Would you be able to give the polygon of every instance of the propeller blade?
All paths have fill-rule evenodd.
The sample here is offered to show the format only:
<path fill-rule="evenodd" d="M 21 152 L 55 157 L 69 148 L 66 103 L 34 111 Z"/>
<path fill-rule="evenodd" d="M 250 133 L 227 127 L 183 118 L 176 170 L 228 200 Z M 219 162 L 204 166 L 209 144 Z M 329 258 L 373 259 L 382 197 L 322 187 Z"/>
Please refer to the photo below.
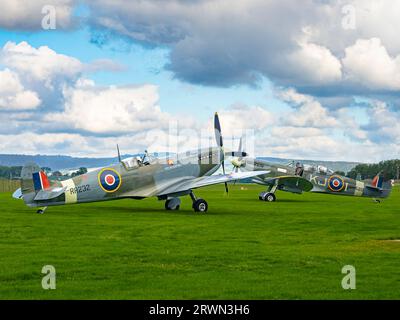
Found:
<path fill-rule="evenodd" d="M 222 162 L 222 168 L 224 176 L 225 174 L 225 169 L 224 158 Z M 228 189 L 228 185 L 227 182 L 223 183 L 225 184 L 225 189 L 227 195 L 229 191 Z"/>
<path fill-rule="evenodd" d="M 214 118 L 214 124 L 215 136 L 216 142 L 219 147 L 223 147 L 223 141 L 222 136 L 220 123 L 218 114 L 216 111 Z"/>
<path fill-rule="evenodd" d="M 224 158 L 222 162 L 222 167 L 223 173 L 225 176 L 225 171 Z M 225 184 L 225 191 L 227 195 L 228 193 L 228 187 L 227 182 L 223 183 Z"/>
<path fill-rule="evenodd" d="M 242 137 L 240 137 L 239 146 L 239 152 L 242 152 L 243 154 L 241 157 L 240 155 L 238 160 L 241 161 L 243 157 L 246 157 L 247 155 L 247 153 L 243 152 L 242 151 Z"/>
<path fill-rule="evenodd" d="M 120 163 L 121 161 L 121 157 L 120 153 L 119 146 L 117 143 L 117 147 L 118 159 Z"/>
<path fill-rule="evenodd" d="M 218 114 L 216 111 L 214 118 L 214 125 L 216 144 L 217 142 L 218 147 L 220 147 L 222 156 L 221 163 L 224 176 L 225 174 L 225 167 L 224 163 L 225 159 L 225 154 L 223 151 L 223 140 L 222 136 L 221 127 Z M 225 184 L 225 190 L 228 195 L 228 186 L 226 181 Z"/>

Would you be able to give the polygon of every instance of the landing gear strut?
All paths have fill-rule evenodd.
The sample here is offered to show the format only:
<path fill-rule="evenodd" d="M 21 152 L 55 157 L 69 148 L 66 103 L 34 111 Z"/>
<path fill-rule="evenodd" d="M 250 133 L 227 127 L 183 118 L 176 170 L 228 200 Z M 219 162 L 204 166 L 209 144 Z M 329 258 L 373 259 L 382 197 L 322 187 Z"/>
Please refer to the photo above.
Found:
<path fill-rule="evenodd" d="M 42 214 L 46 211 L 47 207 L 41 207 L 43 208 L 39 208 L 36 213 L 38 214 Z"/>
<path fill-rule="evenodd" d="M 204 199 L 198 198 L 197 199 L 193 192 L 194 191 L 190 191 L 190 194 L 189 194 L 193 202 L 192 207 L 193 208 L 195 212 L 200 212 L 204 213 L 207 212 L 208 208 L 208 204 L 207 203 Z"/>

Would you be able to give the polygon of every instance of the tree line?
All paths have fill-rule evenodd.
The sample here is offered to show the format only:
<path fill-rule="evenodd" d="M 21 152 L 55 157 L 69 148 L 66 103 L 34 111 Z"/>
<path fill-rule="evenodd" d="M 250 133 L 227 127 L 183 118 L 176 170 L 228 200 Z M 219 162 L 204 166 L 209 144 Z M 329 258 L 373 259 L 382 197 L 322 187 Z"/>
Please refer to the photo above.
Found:
<path fill-rule="evenodd" d="M 61 180 L 67 178 L 74 177 L 83 174 L 87 172 L 87 168 L 83 167 L 81 167 L 75 171 L 69 174 L 63 174 L 59 171 L 52 171 L 51 168 L 47 167 L 43 167 L 42 170 L 46 172 L 46 174 L 48 174 L 50 179 L 54 179 Z M 22 167 L 23 166 L 10 166 L 12 167 L 4 166 L 0 166 L 0 178 L 6 179 L 9 180 L 19 179 L 21 175 Z"/>
<path fill-rule="evenodd" d="M 0 177 L 6 179 L 14 179 L 19 178 L 21 174 L 22 166 L 14 166 L 10 167 L 6 166 L 0 166 Z"/>
<path fill-rule="evenodd" d="M 354 179 L 359 175 L 361 175 L 361 179 L 371 179 L 380 172 L 384 179 L 384 180 L 388 180 L 393 179 L 399 180 L 400 168 L 400 159 L 396 159 L 394 160 L 388 160 L 373 164 L 359 164 L 352 169 L 352 170 L 347 173 L 347 176 Z"/>

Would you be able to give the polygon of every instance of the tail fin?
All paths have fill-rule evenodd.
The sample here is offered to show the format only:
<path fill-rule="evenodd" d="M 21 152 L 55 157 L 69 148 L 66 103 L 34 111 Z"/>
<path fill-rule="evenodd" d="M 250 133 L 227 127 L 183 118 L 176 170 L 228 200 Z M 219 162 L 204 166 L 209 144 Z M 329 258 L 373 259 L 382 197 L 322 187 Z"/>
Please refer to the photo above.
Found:
<path fill-rule="evenodd" d="M 34 163 L 28 163 L 22 168 L 21 175 L 21 189 L 22 197 L 27 204 L 31 203 L 39 191 L 50 187 L 50 182 L 47 176 L 44 171 L 42 171 L 38 165 Z"/>
<path fill-rule="evenodd" d="M 385 198 L 389 196 L 391 192 L 392 188 L 393 185 L 391 181 L 384 181 L 383 176 L 382 178 L 381 173 L 380 171 L 373 179 L 370 184 L 370 185 L 365 186 L 373 192 L 379 192 L 379 198 Z"/>
<path fill-rule="evenodd" d="M 373 179 L 371 183 L 371 186 L 377 188 L 382 188 L 383 184 L 383 178 L 379 175 L 381 175 L 381 172 L 379 172 Z"/>
<path fill-rule="evenodd" d="M 46 174 L 44 171 L 40 171 L 38 172 L 34 172 L 32 176 L 35 190 L 37 192 L 41 190 L 46 189 L 50 187 L 50 183 Z"/>

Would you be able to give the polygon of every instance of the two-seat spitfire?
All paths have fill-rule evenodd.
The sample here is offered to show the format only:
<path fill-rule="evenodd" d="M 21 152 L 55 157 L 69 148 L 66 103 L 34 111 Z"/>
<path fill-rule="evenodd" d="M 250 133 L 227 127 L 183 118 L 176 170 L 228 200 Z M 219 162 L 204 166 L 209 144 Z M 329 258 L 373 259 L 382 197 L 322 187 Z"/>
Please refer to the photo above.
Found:
<path fill-rule="evenodd" d="M 303 165 L 299 163 L 295 165 L 291 164 L 285 165 L 247 157 L 248 158 L 238 157 L 234 157 L 231 161 L 234 167 L 234 172 L 238 173 L 241 172 L 266 171 L 269 173 L 252 178 L 253 182 L 267 186 L 267 191 L 259 193 L 259 199 L 269 202 L 276 201 L 275 191 L 278 190 L 296 193 L 310 192 L 352 196 L 366 197 L 375 198 L 377 203 L 379 198 L 385 198 L 389 196 L 391 191 L 392 186 L 390 182 L 384 182 L 379 173 L 372 181 L 362 181 L 357 179 L 353 179 L 336 174 L 331 170 L 323 166 Z M 240 140 L 239 149 L 240 152 L 242 144 Z"/>
<path fill-rule="evenodd" d="M 245 152 L 228 152 L 224 151 L 220 125 L 218 115 L 215 114 L 214 122 L 215 136 L 218 146 L 199 150 L 193 153 L 189 152 L 162 159 L 131 158 L 122 160 L 120 156 L 117 164 L 90 172 L 64 181 L 50 181 L 37 164 L 28 164 L 23 167 L 21 174 L 21 188 L 14 193 L 14 198 L 23 199 L 28 206 L 39 207 L 37 213 L 42 213 L 49 206 L 90 202 L 121 199 L 125 198 L 136 199 L 141 199 L 149 197 L 156 197 L 160 200 L 165 200 L 165 209 L 170 210 L 178 210 L 181 204 L 179 197 L 185 195 L 190 195 L 193 203 L 192 208 L 197 212 L 206 212 L 208 208 L 207 202 L 195 196 L 193 189 L 215 184 L 224 183 L 227 192 L 227 182 L 253 177 L 268 173 L 263 171 L 233 172 L 229 174 L 225 174 L 224 160 L 225 156 L 246 156 Z M 212 175 L 222 164 L 223 174 Z"/>

